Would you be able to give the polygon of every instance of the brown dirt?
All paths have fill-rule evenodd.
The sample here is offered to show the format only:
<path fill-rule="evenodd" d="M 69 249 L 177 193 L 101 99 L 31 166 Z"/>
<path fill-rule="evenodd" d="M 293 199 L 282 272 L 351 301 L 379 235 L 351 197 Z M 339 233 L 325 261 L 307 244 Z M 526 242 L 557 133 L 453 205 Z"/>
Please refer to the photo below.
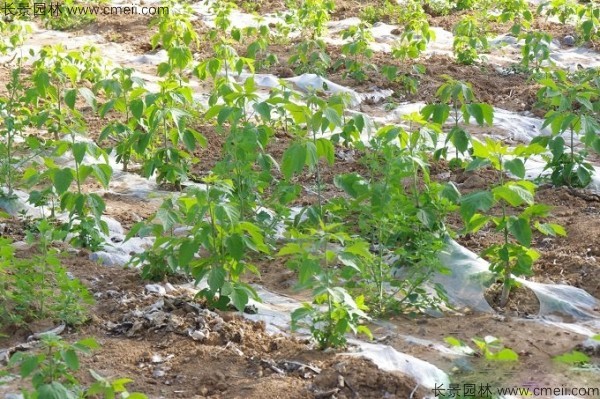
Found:
<path fill-rule="evenodd" d="M 537 203 L 550 205 L 552 209 L 548 221 L 562 225 L 567 231 L 567 237 L 548 237 L 534 232 L 532 246 L 542 254 L 534 265 L 534 280 L 541 282 L 566 284 L 581 288 L 597 298 L 600 298 L 600 280 L 594 276 L 600 276 L 600 205 L 600 198 L 585 191 L 544 185 L 537 190 L 535 199 Z M 489 188 L 491 183 L 498 180 L 497 172 L 490 169 L 484 169 L 469 173 L 448 170 L 445 161 L 432 166 L 432 177 L 438 181 L 454 181 L 463 194 L 470 192 Z M 501 242 L 501 236 L 488 226 L 475 234 L 457 238 L 460 243 L 478 254 L 490 245 Z M 462 225 L 459 216 L 450 216 L 449 223 L 454 229 L 460 229 Z"/>
<path fill-rule="evenodd" d="M 87 260 L 87 253 L 82 251 L 81 256 L 69 256 L 62 263 L 89 288 L 97 299 L 89 322 L 78 331 L 71 330 L 63 337 L 70 341 L 91 337 L 95 338 L 103 347 L 91 356 L 81 358 L 81 370 L 92 369 L 109 378 L 128 377 L 133 379 L 130 389 L 146 393 L 149 397 L 192 398 L 208 397 L 213 398 L 296 398 L 331 397 L 337 393 L 337 397 L 394 398 L 406 398 L 417 385 L 408 378 L 381 371 L 367 359 L 345 357 L 334 352 L 326 353 L 312 349 L 305 340 L 281 335 L 271 335 L 266 332 L 264 323 L 249 322 L 233 312 L 212 312 L 201 309 L 186 290 L 176 290 L 161 299 L 151 294 L 144 294 L 143 282 L 135 270 L 104 267 Z M 165 304 L 160 320 L 153 324 L 148 316 L 135 317 L 141 311 L 150 316 L 145 309 L 158 301 Z M 188 330 L 206 322 L 211 334 L 205 340 L 195 341 L 188 336 Z M 0 340 L 0 347 L 9 347 L 17 343 L 16 336 L 24 340 L 31 330 Z M 82 382 L 91 383 L 91 377 L 82 371 L 79 376 Z M 417 391 L 415 398 L 423 397 L 423 391 Z M 18 389 L 18 383 L 10 385 L 12 389 Z M 47 329 L 50 325 L 38 324 Z"/>
<path fill-rule="evenodd" d="M 487 64 L 479 65 L 461 65 L 451 58 L 444 56 L 434 56 L 418 61 L 400 61 L 394 58 L 389 54 L 375 53 L 371 62 L 380 67 L 384 65 L 393 65 L 398 67 L 399 73 L 412 74 L 412 67 L 416 64 L 423 64 L 426 68 L 425 75 L 414 75 L 419 81 L 417 92 L 413 94 L 408 93 L 401 83 L 391 82 L 378 73 L 370 75 L 367 81 L 359 82 L 350 78 L 344 78 L 342 70 L 329 70 L 327 78 L 334 82 L 354 89 L 359 92 L 369 92 L 375 88 L 392 90 L 394 94 L 390 100 L 416 102 L 436 102 L 436 90 L 446 81 L 444 76 L 449 76 L 458 80 L 468 81 L 472 85 L 475 96 L 479 101 L 488 103 L 494 106 L 517 112 L 529 111 L 538 112 L 534 107 L 536 100 L 536 93 L 539 87 L 521 74 L 501 74 L 493 67 Z M 277 55 L 281 65 L 287 65 L 289 46 L 273 45 L 270 51 Z M 327 51 L 334 61 L 340 54 L 340 46 L 328 45 Z M 281 77 L 290 70 L 276 66 L 267 71 Z M 368 105 L 361 105 L 361 110 L 367 111 Z"/>
<path fill-rule="evenodd" d="M 108 42 L 120 43 L 124 45 L 133 52 L 140 54 L 151 50 L 150 39 L 157 30 L 157 27 L 148 27 L 152 17 L 147 15 L 126 15 L 122 14 L 110 15 L 101 14 L 96 16 L 96 20 L 71 32 L 84 35 L 101 34 Z"/>
<path fill-rule="evenodd" d="M 400 319 L 394 320 L 374 332 L 388 335 L 383 342 L 392 346 L 398 350 L 430 362 L 445 370 L 451 370 L 451 377 L 454 382 L 483 384 L 488 383 L 493 387 L 503 387 L 521 385 L 534 381 L 541 386 L 597 386 L 597 375 L 587 372 L 569 370 L 569 368 L 551 360 L 553 357 L 572 351 L 585 338 L 575 333 L 561 330 L 530 320 L 505 316 L 468 314 L 455 316 L 449 315 L 442 318 L 431 318 L 423 317 L 412 320 Z M 443 355 L 426 343 L 419 345 L 406 338 L 407 336 L 439 342 L 450 336 L 460 340 L 475 350 L 476 346 L 470 339 L 477 338 L 481 339 L 489 335 L 493 336 L 501 341 L 502 345 L 515 351 L 519 356 L 519 362 L 513 363 L 489 362 L 480 356 L 457 358 Z"/>

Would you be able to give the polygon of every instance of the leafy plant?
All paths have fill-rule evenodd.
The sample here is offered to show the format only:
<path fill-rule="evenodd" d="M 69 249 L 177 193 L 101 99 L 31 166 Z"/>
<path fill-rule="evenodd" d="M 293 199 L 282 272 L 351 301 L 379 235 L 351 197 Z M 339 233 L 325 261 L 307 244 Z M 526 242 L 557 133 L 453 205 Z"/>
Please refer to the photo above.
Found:
<path fill-rule="evenodd" d="M 17 150 L 16 140 L 22 138 L 24 129 L 31 122 L 31 113 L 25 98 L 25 88 L 21 79 L 21 58 L 19 58 L 18 66 L 11 71 L 10 80 L 7 85 L 9 95 L 5 98 L 0 98 L 0 117 L 2 121 L 2 127 L 0 130 L 0 136 L 6 138 L 0 144 L 0 155 L 2 158 L 0 161 L 0 181 L 6 184 L 7 192 L 7 197 L 12 197 L 16 181 L 15 173 L 17 168 L 16 164 L 20 163 L 18 158 L 14 157 Z M 35 140 L 31 138 L 30 143 Z"/>
<path fill-rule="evenodd" d="M 403 4 L 402 11 L 398 21 L 402 30 L 402 34 L 392 49 L 392 55 L 397 58 L 402 59 L 410 58 L 413 59 L 418 58 L 422 52 L 426 50 L 427 45 L 430 41 L 435 40 L 435 32 L 431 29 L 421 1 L 410 0 Z"/>
<path fill-rule="evenodd" d="M 341 47 L 342 58 L 337 61 L 333 66 L 336 69 L 342 66 L 344 67 L 343 77 L 349 76 L 358 81 L 363 81 L 367 79 L 369 73 L 377 71 L 376 66 L 369 61 L 373 56 L 373 52 L 370 48 L 369 43 L 374 40 L 369 31 L 369 26 L 364 23 L 360 24 L 351 26 L 342 32 L 342 39 L 350 39 L 350 41 Z"/>
<path fill-rule="evenodd" d="M 205 178 L 208 186 L 205 190 L 196 188 L 175 200 L 167 199 L 150 221 L 149 227 L 144 223 L 138 224 L 128 233 L 129 238 L 141 231 L 150 231 L 155 238 L 153 248 L 131 259 L 133 264 L 142 266 L 142 276 L 155 280 L 180 271 L 192 276 L 199 283 L 205 280 L 207 285 L 198 293 L 212 306 L 223 309 L 231 302 L 239 311 L 243 311 L 250 298 L 258 299 L 255 290 L 249 285 L 240 280 L 248 272 L 259 274 L 257 268 L 246 260 L 249 252 L 269 253 L 269 249 L 265 243 L 261 229 L 252 222 L 240 220 L 240 211 L 229 201 L 233 198 L 232 181 Z M 186 232 L 182 235 L 174 235 L 174 229 L 179 226 L 186 226 Z"/>
<path fill-rule="evenodd" d="M 193 11 L 189 4 L 170 0 L 166 0 L 163 5 L 169 9 L 169 13 L 159 14 L 152 19 L 151 26 L 157 26 L 158 30 L 151 38 L 151 44 L 153 49 L 160 45 L 163 49 L 167 50 L 168 60 L 159 64 L 158 69 L 158 76 L 167 76 L 180 81 L 185 80 L 183 76 L 183 70 L 193 61 L 192 50 L 199 45 L 199 37 L 191 22 Z"/>
<path fill-rule="evenodd" d="M 147 399 L 146 395 L 136 392 L 129 393 L 124 385 L 132 381 L 128 379 L 117 379 L 111 382 L 90 369 L 90 373 L 97 380 L 90 388 L 83 387 L 74 374 L 80 369 L 79 354 L 89 354 L 93 350 L 99 348 L 98 342 L 91 338 L 83 339 L 73 344 L 66 343 L 58 336 L 54 334 L 43 334 L 41 338 L 41 352 L 37 354 L 29 354 L 25 352 L 17 352 L 10 359 L 8 368 L 18 368 L 21 379 L 30 379 L 33 390 L 22 389 L 23 396 L 28 399 L 60 398 L 65 399 L 71 399 L 97 397 L 108 399 L 118 398 L 123 399 Z"/>
<path fill-rule="evenodd" d="M 436 139 L 434 159 L 447 158 L 448 143 L 451 143 L 455 149 L 455 157 L 451 164 L 459 166 L 463 164 L 459 157 L 459 153 L 464 154 L 469 148 L 469 133 L 461 126 L 460 122 L 468 123 L 471 118 L 474 118 L 479 125 L 492 125 L 493 121 L 493 108 L 489 104 L 476 102 L 476 99 L 470 84 L 456 80 L 450 77 L 445 77 L 447 81 L 438 88 L 436 95 L 440 102 L 436 104 L 429 104 L 422 109 L 421 113 L 426 120 L 429 120 L 442 126 L 447 122 L 449 118 L 452 118 L 453 126 L 447 134 L 444 147 L 437 149 L 437 139 Z"/>
<path fill-rule="evenodd" d="M 304 230 L 293 229 L 290 233 L 291 241 L 282 247 L 277 256 L 289 257 L 288 266 L 298 272 L 298 288 L 313 288 L 313 304 L 306 303 L 292 313 L 292 329 L 296 330 L 303 320 L 308 319 L 312 335 L 321 349 L 345 346 L 347 332 L 361 333 L 371 337 L 370 329 L 360 323 L 367 318 L 364 297 L 359 296 L 355 299 L 341 286 L 340 273 L 336 266 L 342 264 L 356 268 L 354 261 L 370 255 L 364 244 L 357 242 L 340 230 L 340 224 L 326 224 L 321 221 L 317 228 L 308 228 Z"/>
<path fill-rule="evenodd" d="M 487 336 L 482 339 L 475 337 L 471 339 L 476 346 L 476 350 L 472 349 L 471 347 L 460 340 L 453 337 L 447 337 L 443 339 L 453 347 L 468 355 L 472 355 L 474 354 L 485 358 L 486 360 L 504 362 L 511 362 L 520 360 L 518 354 L 512 350 L 503 346 L 498 338 L 491 336 Z"/>
<path fill-rule="evenodd" d="M 0 275 L 2 279 L 0 286 L 0 307 L 2 311 L 0 319 L 3 323 L 18 325 L 31 322 L 32 320 L 48 318 L 61 321 L 73 325 L 81 324 L 86 320 L 87 309 L 86 305 L 92 302 L 92 297 L 82 284 L 76 279 L 71 278 L 61 265 L 57 250 L 51 247 L 53 241 L 62 239 L 65 233 L 55 229 L 46 221 L 41 221 L 36 225 L 37 233 L 28 232 L 27 242 L 36 248 L 38 253 L 28 258 L 16 258 L 15 250 L 8 239 L 0 239 Z"/>
<path fill-rule="evenodd" d="M 534 203 L 535 185 L 525 179 L 525 166 L 520 156 L 529 155 L 539 147 L 522 147 L 510 148 L 487 138 L 485 144 L 472 138 L 474 160 L 466 167 L 467 171 L 487 165 L 491 165 L 498 175 L 498 183 L 488 190 L 473 192 L 462 196 L 460 212 L 465 224 L 464 232 L 475 233 L 491 221 L 497 231 L 502 234 L 503 239 L 500 244 L 492 244 L 481 255 L 490 260 L 490 270 L 504 282 L 499 304 L 502 308 L 507 304 L 511 290 L 516 284 L 513 276 L 531 275 L 533 262 L 539 257 L 538 252 L 531 248 L 532 234 L 532 224 L 534 220 L 548 215 L 549 206 Z M 547 235 L 567 235 L 561 226 L 551 223 L 540 223 L 536 221 L 534 227 L 541 233 Z M 506 181 L 505 172 L 510 172 L 520 180 Z M 487 212 L 495 208 L 500 207 L 500 212 L 487 215 L 478 213 L 478 211 Z M 522 206 L 527 206 L 521 211 Z"/>
<path fill-rule="evenodd" d="M 570 352 L 559 355 L 554 357 L 553 360 L 557 361 L 557 362 L 573 366 L 586 365 L 590 363 L 590 358 L 586 354 L 576 350 Z"/>
<path fill-rule="evenodd" d="M 538 100 L 548 111 L 544 118 L 543 128 L 549 126 L 552 131 L 552 136 L 539 136 L 532 141 L 550 148 L 551 157 L 547 156 L 545 170 L 552 169 L 551 180 L 554 185 L 566 185 L 572 187 L 586 187 L 591 181 L 591 176 L 594 169 L 592 165 L 586 161 L 587 148 L 592 148 L 600 153 L 600 137 L 596 134 L 600 129 L 600 120 L 597 115 L 600 108 L 600 80 L 595 74 L 584 71 L 571 74 L 557 70 L 550 75 L 539 80 L 543 87 L 538 92 Z M 576 151 L 576 140 L 579 135 L 586 148 Z M 568 142 L 563 138 L 566 133 Z"/>
<path fill-rule="evenodd" d="M 538 74 L 544 69 L 544 64 L 547 63 L 553 64 L 550 58 L 550 49 L 549 49 L 552 38 L 548 33 L 534 31 L 533 32 L 529 32 L 524 36 L 525 42 L 521 49 L 522 57 L 520 65 L 524 68 Z"/>
<path fill-rule="evenodd" d="M 400 84 L 405 94 L 410 95 L 416 94 L 420 83 L 419 79 L 421 75 L 425 74 L 426 70 L 424 66 L 420 64 L 416 64 L 411 67 L 411 72 L 405 73 L 401 73 L 398 67 L 393 65 L 384 65 L 381 69 L 381 73 L 389 82 Z"/>
<path fill-rule="evenodd" d="M 355 173 L 340 175 L 335 178 L 335 184 L 349 195 L 351 200 L 338 215 L 341 219 L 356 221 L 357 232 L 368 239 L 374 255 L 363 260 L 358 280 L 347 285 L 365 295 L 367 305 L 378 314 L 401 312 L 413 313 L 435 306 L 445 297 L 442 287 L 436 286 L 437 295 L 430 295 L 423 286 L 435 272 L 444 272 L 443 266 L 439 263 L 438 255 L 444 246 L 445 227 L 444 223 L 445 215 L 453 207 L 444 196 L 452 187 L 443 187 L 430 181 L 428 168 L 424 160 L 426 146 L 422 138 L 424 130 L 409 132 L 397 127 L 387 126 L 380 129 L 370 142 L 369 148 L 362 148 L 365 153 L 363 160 L 371 175 L 366 178 Z"/>
<path fill-rule="evenodd" d="M 159 93 L 147 94 L 144 99 L 144 108 L 141 103 L 136 103 L 136 107 L 143 108 L 143 113 L 139 120 L 144 123 L 142 133 L 133 135 L 136 140 L 132 146 L 135 151 L 143 160 L 143 176 L 150 177 L 156 173 L 156 179 L 159 184 L 165 182 L 173 184 L 177 189 L 181 190 L 181 183 L 187 180 L 189 167 L 194 160 L 192 153 L 197 147 L 206 145 L 206 140 L 204 136 L 190 126 L 190 121 L 198 117 L 194 105 L 192 90 L 189 86 L 182 86 L 177 81 L 170 79 L 159 82 L 160 88 Z M 135 111 L 141 113 L 140 109 Z"/>
<path fill-rule="evenodd" d="M 467 15 L 460 20 L 458 24 L 454 28 L 454 36 L 453 49 L 459 63 L 467 65 L 472 64 L 479 59 L 479 53 L 488 50 L 489 46 L 484 28 L 479 24 L 478 20 L 475 16 Z"/>
<path fill-rule="evenodd" d="M 133 76 L 133 68 L 116 68 L 112 73 L 110 78 L 100 81 L 95 88 L 97 92 L 102 91 L 106 98 L 106 102 L 99 107 L 99 116 L 104 117 L 113 110 L 123 114 L 123 120 L 111 119 L 102 131 L 98 139 L 100 143 L 110 137 L 118 143 L 114 147 L 116 154 L 116 161 L 122 163 L 123 171 L 127 172 L 131 161 L 135 154 L 136 145 L 145 134 L 144 125 L 144 112 L 145 104 L 143 96 L 146 92 L 143 81 Z"/>

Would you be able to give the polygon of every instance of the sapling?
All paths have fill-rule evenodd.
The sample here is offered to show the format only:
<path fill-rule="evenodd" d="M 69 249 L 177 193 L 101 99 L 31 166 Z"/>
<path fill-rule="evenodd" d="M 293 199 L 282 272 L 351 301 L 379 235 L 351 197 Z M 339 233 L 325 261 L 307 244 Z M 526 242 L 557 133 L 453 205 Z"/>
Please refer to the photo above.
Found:
<path fill-rule="evenodd" d="M 329 131 L 333 132 L 335 128 L 341 126 L 344 102 L 333 97 L 328 100 L 323 99 L 313 92 L 306 97 L 306 106 L 293 103 L 286 104 L 285 108 L 290 112 L 296 124 L 293 132 L 295 139 L 283 155 L 281 167 L 284 178 L 288 180 L 295 174 L 300 173 L 306 166 L 315 171 L 315 181 L 317 188 L 317 206 L 312 208 L 310 214 L 319 219 L 323 214 L 323 198 L 320 159 L 324 159 L 331 165 L 334 161 L 334 148 L 331 140 L 321 135 Z"/>
<path fill-rule="evenodd" d="M 104 118 L 112 110 L 120 112 L 123 116 L 122 120 L 111 120 L 103 129 L 98 139 L 98 143 L 110 137 L 119 143 L 115 146 L 117 162 L 121 162 L 123 166 L 123 171 L 127 172 L 132 158 L 135 154 L 134 149 L 134 143 L 145 134 L 143 117 L 145 105 L 144 98 L 146 92 L 143 81 L 133 76 L 133 68 L 118 68 L 113 70 L 112 77 L 101 81 L 96 85 L 95 90 L 98 92 L 102 91 L 107 98 L 105 102 L 98 110 L 100 117 Z"/>
<path fill-rule="evenodd" d="M 79 380 L 76 373 L 80 370 L 80 354 L 88 355 L 101 346 L 92 338 L 85 338 L 72 344 L 64 341 L 60 336 L 50 333 L 41 335 L 41 349 L 39 353 L 17 352 L 11 357 L 8 363 L 9 369 L 18 369 L 20 378 L 30 380 L 32 390 L 24 387 L 21 391 L 25 398 L 57 398 L 66 399 L 87 398 L 91 397 L 109 399 L 113 399 L 117 397 L 124 399 L 147 399 L 146 395 L 136 392 L 128 392 L 125 385 L 133 381 L 124 378 L 109 380 L 101 376 L 96 372 L 90 369 L 91 376 L 96 380 L 91 386 L 86 388 Z"/>
<path fill-rule="evenodd" d="M 259 300 L 255 290 L 249 285 L 243 282 L 244 275 L 248 272 L 258 274 L 258 270 L 248 259 L 249 253 L 268 253 L 269 249 L 265 242 L 261 228 L 250 221 L 242 220 L 233 196 L 233 183 L 229 180 L 222 180 L 214 176 L 205 178 L 207 189 L 192 189 L 175 200 L 171 198 L 166 200 L 148 223 L 139 223 L 128 233 L 128 239 L 140 232 L 150 232 L 155 238 L 152 248 L 132 258 L 133 264 L 142 266 L 142 275 L 146 278 L 158 280 L 168 275 L 180 272 L 193 277 L 197 283 L 206 281 L 206 287 L 201 290 L 198 295 L 206 300 L 209 306 L 226 309 L 230 303 L 239 311 L 243 311 L 250 298 Z M 177 235 L 172 232 L 177 227 L 187 228 L 185 235 Z"/>
<path fill-rule="evenodd" d="M 552 169 L 551 180 L 554 185 L 566 185 L 570 187 L 585 187 L 590 184 L 593 167 L 585 158 L 589 147 L 600 153 L 600 138 L 597 133 L 600 129 L 600 118 L 598 114 L 600 107 L 600 79 L 595 72 L 581 71 L 573 73 L 557 70 L 546 77 L 539 79 L 542 87 L 538 92 L 538 98 L 541 104 L 547 110 L 542 128 L 549 126 L 552 131 L 552 136 L 538 136 L 532 141 L 550 148 L 551 157 L 547 156 L 545 170 Z M 576 151 L 577 137 L 583 142 L 586 148 Z M 568 146 L 563 136 L 567 134 Z"/>
<path fill-rule="evenodd" d="M 353 25 L 342 32 L 342 39 L 349 39 L 349 42 L 342 45 L 341 51 L 342 57 L 332 66 L 335 68 L 344 67 L 343 77 L 349 76 L 358 81 L 362 81 L 366 80 L 370 73 L 377 71 L 377 67 L 370 61 L 373 56 L 373 51 L 370 47 L 370 43 L 374 40 L 369 30 L 370 26 L 364 23 L 357 25 Z"/>
<path fill-rule="evenodd" d="M 357 221 L 358 232 L 369 239 L 374 255 L 365 262 L 358 280 L 349 285 L 365 294 L 365 301 L 372 311 L 383 315 L 395 312 L 413 312 L 436 306 L 445 295 L 438 288 L 437 295 L 430 295 L 422 286 L 436 272 L 445 272 L 436 255 L 444 248 L 443 238 L 446 233 L 444 218 L 453 207 L 444 194 L 453 187 L 444 187 L 430 181 L 428 168 L 425 162 L 425 129 L 415 129 L 412 133 L 391 125 L 379 129 L 367 146 L 358 146 L 364 154 L 361 161 L 368 170 L 368 176 L 363 177 L 355 173 L 336 176 L 333 182 L 350 196 L 350 200 L 340 199 L 346 203 L 338 217 Z M 396 266 L 401 273 L 401 278 L 395 278 L 393 273 Z M 420 120 L 417 116 L 411 116 L 411 124 Z"/>
<path fill-rule="evenodd" d="M 502 280 L 503 284 L 499 305 L 504 308 L 508 302 L 511 289 L 516 285 L 515 277 L 531 275 L 533 262 L 540 256 L 531 246 L 532 236 L 532 224 L 540 233 L 553 236 L 566 234 L 565 230 L 559 225 L 551 223 L 542 223 L 534 220 L 547 216 L 549 212 L 549 207 L 541 204 L 536 204 L 534 200 L 535 186 L 532 182 L 525 180 L 525 167 L 521 156 L 529 156 L 539 152 L 540 147 L 536 146 L 511 148 L 488 138 L 484 143 L 472 138 L 474 159 L 465 170 L 473 170 L 489 164 L 497 172 L 498 180 L 489 190 L 477 191 L 462 196 L 460 200 L 460 211 L 465 224 L 464 233 L 475 233 L 490 222 L 495 226 L 495 230 L 502 235 L 502 243 L 490 245 L 481 255 L 490 260 L 490 270 Z M 513 174 L 519 180 L 507 180 L 506 172 Z M 478 213 L 478 211 L 487 212 L 487 214 Z"/>
<path fill-rule="evenodd" d="M 369 319 L 365 312 L 367 308 L 362 295 L 354 298 L 342 287 L 342 276 L 338 267 L 339 263 L 359 271 L 362 260 L 371 256 L 366 242 L 353 239 L 341 230 L 341 224 L 327 224 L 321 221 L 316 226 L 290 230 L 291 240 L 280 249 L 278 256 L 288 257 L 287 265 L 298 273 L 298 289 L 313 289 L 313 304 L 306 303 L 292 313 L 292 329 L 296 330 L 305 319 L 309 319 L 309 328 L 320 349 L 345 346 L 346 342 L 346 333 L 351 332 L 363 334 L 372 338 L 370 330 L 360 322 Z"/>
<path fill-rule="evenodd" d="M 427 16 L 423 8 L 423 2 L 414 0 L 409 0 L 401 6 L 397 22 L 401 25 L 402 33 L 400 37 L 394 45 L 392 49 L 392 55 L 397 58 L 402 59 L 408 58 L 413 59 L 418 58 L 426 49 L 429 42 L 436 39 L 435 32 L 430 27 Z"/>
<path fill-rule="evenodd" d="M 425 119 L 429 120 L 442 126 L 451 118 L 453 125 L 451 129 L 447 134 L 444 147 L 438 149 L 436 144 L 434 155 L 434 159 L 446 158 L 448 149 L 448 143 L 451 143 L 455 148 L 455 158 L 451 161 L 451 165 L 462 166 L 463 162 L 459 157 L 459 153 L 464 154 L 469 148 L 469 134 L 460 123 L 469 123 L 470 118 L 474 118 L 479 125 L 486 125 L 491 126 L 493 122 L 493 107 L 489 104 L 477 102 L 475 95 L 470 84 L 445 76 L 446 82 L 437 89 L 436 96 L 440 102 L 435 104 L 429 104 L 422 109 L 421 113 Z"/>

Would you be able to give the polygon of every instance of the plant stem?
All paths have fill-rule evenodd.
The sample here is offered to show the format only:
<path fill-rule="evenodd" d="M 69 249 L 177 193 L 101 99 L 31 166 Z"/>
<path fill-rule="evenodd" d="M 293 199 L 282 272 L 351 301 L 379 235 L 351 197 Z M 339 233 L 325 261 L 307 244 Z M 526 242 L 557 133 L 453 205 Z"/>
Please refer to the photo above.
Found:
<path fill-rule="evenodd" d="M 500 306 L 505 307 L 508 302 L 511 288 L 512 284 L 511 277 L 511 273 L 510 258 L 505 261 L 504 271 L 503 286 L 500 302 Z M 506 222 L 506 206 L 504 202 L 502 202 L 502 219 L 504 222 L 503 234 L 504 238 L 504 247 L 508 252 L 509 240 L 509 235 L 508 226 Z M 499 159 L 500 169 L 500 183 L 501 187 L 504 184 L 503 167 L 502 157 L 500 155 Z"/>

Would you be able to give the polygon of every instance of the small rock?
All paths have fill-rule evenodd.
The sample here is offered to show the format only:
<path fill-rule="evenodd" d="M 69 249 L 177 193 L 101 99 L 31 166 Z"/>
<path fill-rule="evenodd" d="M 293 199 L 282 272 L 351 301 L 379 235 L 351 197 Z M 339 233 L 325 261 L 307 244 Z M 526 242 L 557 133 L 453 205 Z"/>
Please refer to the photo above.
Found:
<path fill-rule="evenodd" d="M 166 293 L 170 293 L 174 291 L 175 291 L 175 287 L 170 283 L 166 283 L 164 287 Z"/>
<path fill-rule="evenodd" d="M 158 284 L 149 284 L 145 286 L 145 289 L 147 293 L 155 293 L 159 295 L 160 296 L 164 296 L 166 293 L 166 289 L 162 286 Z"/>
<path fill-rule="evenodd" d="M 567 46 L 573 46 L 576 44 L 576 40 L 572 35 L 568 35 L 563 38 L 563 44 Z"/>
<path fill-rule="evenodd" d="M 162 368 L 158 367 L 153 371 L 153 377 L 155 378 L 159 378 L 164 377 L 166 373 L 165 372 Z"/>
<path fill-rule="evenodd" d="M 587 340 L 583 342 L 580 346 L 583 351 L 588 354 L 593 355 L 600 355 L 600 340 L 592 339 L 593 338 L 588 338 Z"/>
<path fill-rule="evenodd" d="M 466 179 L 462 185 L 462 188 L 468 189 L 475 188 L 485 187 L 486 183 L 486 181 L 481 177 L 477 175 L 472 175 Z"/>
<path fill-rule="evenodd" d="M 192 337 L 191 338 L 197 341 L 203 341 L 209 338 L 209 331 L 207 330 L 202 330 L 204 331 L 198 330 L 196 330 L 188 334 Z"/>

